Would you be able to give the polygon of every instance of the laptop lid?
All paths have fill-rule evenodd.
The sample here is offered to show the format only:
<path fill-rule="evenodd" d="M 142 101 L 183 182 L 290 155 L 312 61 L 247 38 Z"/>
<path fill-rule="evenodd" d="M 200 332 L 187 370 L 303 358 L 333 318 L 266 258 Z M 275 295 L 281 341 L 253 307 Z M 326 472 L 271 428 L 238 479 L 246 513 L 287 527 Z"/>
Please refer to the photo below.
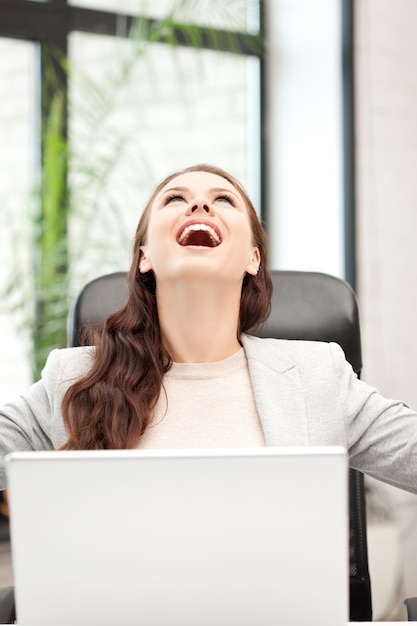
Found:
<path fill-rule="evenodd" d="M 348 622 L 348 545 L 347 458 L 341 448 L 267 448 L 250 450 L 138 451 L 15 453 L 7 458 L 10 500 L 12 553 L 16 592 L 17 615 L 19 626 L 73 626 L 77 624 L 108 626 L 258 626 L 292 625 L 343 626 Z"/>

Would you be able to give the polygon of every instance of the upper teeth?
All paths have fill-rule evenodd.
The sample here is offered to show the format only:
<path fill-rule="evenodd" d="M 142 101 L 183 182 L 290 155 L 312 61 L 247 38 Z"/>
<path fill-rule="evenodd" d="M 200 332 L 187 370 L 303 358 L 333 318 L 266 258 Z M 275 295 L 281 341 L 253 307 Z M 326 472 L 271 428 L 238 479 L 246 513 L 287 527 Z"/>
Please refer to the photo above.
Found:
<path fill-rule="evenodd" d="M 200 230 L 205 231 L 209 234 L 212 239 L 216 244 L 220 244 L 221 240 L 219 236 L 215 230 L 210 226 L 206 224 L 202 223 L 194 223 L 196 224 L 191 224 L 186 227 L 182 232 L 179 238 L 179 243 L 184 242 L 190 234 L 191 232 Z"/>

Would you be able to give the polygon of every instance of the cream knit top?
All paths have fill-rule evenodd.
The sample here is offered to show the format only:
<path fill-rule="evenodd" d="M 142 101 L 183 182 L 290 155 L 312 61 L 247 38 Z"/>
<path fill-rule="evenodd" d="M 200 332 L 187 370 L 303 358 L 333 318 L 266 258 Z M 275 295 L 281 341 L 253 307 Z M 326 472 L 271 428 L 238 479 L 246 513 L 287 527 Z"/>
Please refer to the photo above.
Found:
<path fill-rule="evenodd" d="M 155 411 L 155 417 L 140 440 L 138 448 L 205 448 L 256 447 L 265 446 L 265 441 L 255 403 L 254 396 L 245 353 L 242 347 L 237 353 L 222 361 L 211 363 L 174 363 L 164 377 L 164 384 Z"/>

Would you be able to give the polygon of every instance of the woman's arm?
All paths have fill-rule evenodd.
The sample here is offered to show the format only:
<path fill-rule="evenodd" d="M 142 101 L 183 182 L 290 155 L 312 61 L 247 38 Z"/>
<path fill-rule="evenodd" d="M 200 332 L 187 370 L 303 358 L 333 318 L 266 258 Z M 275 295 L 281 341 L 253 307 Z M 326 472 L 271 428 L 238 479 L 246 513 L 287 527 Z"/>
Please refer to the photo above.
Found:
<path fill-rule="evenodd" d="M 41 450 L 54 448 L 48 435 L 51 411 L 48 398 L 43 381 L 41 379 L 13 401 L 6 404 L 0 410 L 0 489 L 4 489 L 6 485 L 6 480 L 4 464 L 4 458 L 7 453 L 14 451 Z"/>
<path fill-rule="evenodd" d="M 339 383 L 340 402 L 345 420 L 347 439 L 349 443 L 350 461 L 351 466 L 376 478 L 400 488 L 417 493 L 417 413 L 402 402 L 385 398 L 374 388 L 357 379 L 346 362 L 340 347 L 331 343 L 330 348 Z"/>
<path fill-rule="evenodd" d="M 41 380 L 35 383 L 17 398 L 0 408 L 0 490 L 7 486 L 4 465 L 4 456 L 11 451 L 43 450 L 57 449 L 66 441 L 67 437 L 63 423 L 61 411 L 62 398 L 67 388 L 90 367 L 93 351 L 89 348 L 54 349 L 49 355 L 42 374 Z"/>

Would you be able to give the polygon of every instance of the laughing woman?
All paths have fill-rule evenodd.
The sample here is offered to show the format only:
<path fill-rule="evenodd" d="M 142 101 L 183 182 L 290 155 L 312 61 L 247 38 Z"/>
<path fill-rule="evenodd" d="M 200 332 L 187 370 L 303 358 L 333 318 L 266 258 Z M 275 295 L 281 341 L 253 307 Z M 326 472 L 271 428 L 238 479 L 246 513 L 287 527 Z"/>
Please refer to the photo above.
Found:
<path fill-rule="evenodd" d="M 128 296 L 125 306 L 107 319 L 101 330 L 93 333 L 94 348 L 75 348 L 52 351 L 40 380 L 0 412 L 0 457 L 13 450 L 67 449 L 248 447 L 294 445 L 307 441 L 314 445 L 343 445 L 349 452 L 351 466 L 394 485 L 417 493 L 417 414 L 402 403 L 387 400 L 356 377 L 337 344 L 261 339 L 248 335 L 269 316 L 272 286 L 268 271 L 265 234 L 254 209 L 242 186 L 227 171 L 201 164 L 170 175 L 156 189 L 142 215 L 135 235 L 133 259 L 128 278 Z M 274 396 L 281 394 L 281 404 L 295 388 L 302 390 L 302 415 L 282 415 L 277 410 Z M 287 374 L 298 380 L 298 387 L 280 383 Z M 7 486 L 2 464 L 0 487 Z"/>

